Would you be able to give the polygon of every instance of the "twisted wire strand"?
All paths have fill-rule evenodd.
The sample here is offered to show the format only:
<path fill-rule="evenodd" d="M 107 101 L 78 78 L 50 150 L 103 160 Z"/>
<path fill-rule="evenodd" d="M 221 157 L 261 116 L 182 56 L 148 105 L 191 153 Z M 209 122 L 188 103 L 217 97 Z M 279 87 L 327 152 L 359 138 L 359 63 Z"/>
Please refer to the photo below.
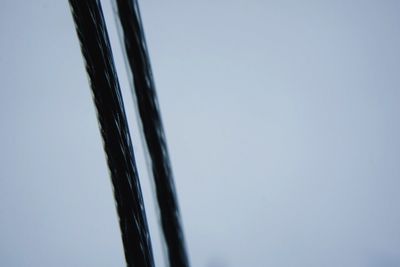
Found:
<path fill-rule="evenodd" d="M 154 263 L 150 239 L 136 165 L 119 84 L 115 69 L 109 40 L 99 0 L 69 0 L 70 5 L 81 47 L 82 54 L 85 61 L 93 96 L 94 103 L 96 107 L 99 125 L 114 191 L 115 198 L 127 266 L 132 267 L 154 267 Z"/>
<path fill-rule="evenodd" d="M 157 201 L 160 211 L 160 219 L 164 237 L 168 252 L 169 265 L 172 267 L 189 267 L 189 262 L 184 237 L 178 204 L 172 170 L 169 156 L 157 98 L 155 85 L 153 77 L 138 4 L 137 0 L 114 0 L 123 34 L 122 36 L 127 59 L 133 80 L 132 94 L 136 96 L 136 101 L 147 146 L 156 192 Z"/>

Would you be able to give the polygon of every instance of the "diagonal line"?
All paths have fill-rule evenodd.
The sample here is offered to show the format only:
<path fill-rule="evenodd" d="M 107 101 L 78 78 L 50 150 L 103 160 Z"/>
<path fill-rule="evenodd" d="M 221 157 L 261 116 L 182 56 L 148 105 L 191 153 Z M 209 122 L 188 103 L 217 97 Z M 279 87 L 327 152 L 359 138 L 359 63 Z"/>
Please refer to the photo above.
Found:
<path fill-rule="evenodd" d="M 148 151 L 150 157 L 153 176 L 155 183 L 157 199 L 160 210 L 161 223 L 164 236 L 168 251 L 169 265 L 172 267 L 190 267 L 186 250 L 176 194 L 168 151 L 163 127 L 161 119 L 157 97 L 148 54 L 137 0 L 113 0 L 115 1 L 123 33 L 123 41 L 133 80 L 134 88 L 131 88 L 133 93 L 136 97 L 136 101 L 140 116 Z"/>
<path fill-rule="evenodd" d="M 79 39 L 83 56 L 84 57 L 98 117 L 99 125 L 102 136 L 115 197 L 126 261 L 128 267 L 154 267 L 152 251 L 150 239 L 136 166 L 120 89 L 116 73 L 108 36 L 99 0 L 69 0 Z"/>

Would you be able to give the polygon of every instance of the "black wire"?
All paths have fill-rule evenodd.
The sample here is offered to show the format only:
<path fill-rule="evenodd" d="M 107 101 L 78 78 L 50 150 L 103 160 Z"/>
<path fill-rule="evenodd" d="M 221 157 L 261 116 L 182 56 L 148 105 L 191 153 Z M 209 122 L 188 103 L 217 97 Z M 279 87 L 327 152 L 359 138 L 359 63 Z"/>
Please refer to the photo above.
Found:
<path fill-rule="evenodd" d="M 189 267 L 189 263 L 184 240 L 179 211 L 169 156 L 168 154 L 164 132 L 160 115 L 152 73 L 139 11 L 137 0 L 115 0 L 116 2 L 120 21 L 123 31 L 125 48 L 134 82 L 134 88 L 137 100 L 138 108 L 151 161 L 153 176 L 155 183 L 157 199 L 160 210 L 162 228 L 168 251 L 169 262 L 171 267 Z"/>
<path fill-rule="evenodd" d="M 168 251 L 169 262 L 171 267 L 189 267 L 189 262 L 185 246 L 185 242 L 183 234 L 173 178 L 163 127 L 159 110 L 155 87 L 148 54 L 137 0 L 116 0 L 120 22 L 122 27 L 126 53 L 132 74 L 137 102 L 147 146 L 150 156 L 158 203 L 161 215 L 161 223 Z"/>
<path fill-rule="evenodd" d="M 99 0 L 69 0 L 78 36 L 80 40 L 82 53 L 86 63 L 86 69 L 89 76 L 94 101 L 97 111 L 100 129 L 102 135 L 115 196 L 116 204 L 122 236 L 126 261 L 128 267 L 154 267 L 151 245 L 139 181 L 136 166 L 120 89 L 115 69 L 111 49 Z"/>

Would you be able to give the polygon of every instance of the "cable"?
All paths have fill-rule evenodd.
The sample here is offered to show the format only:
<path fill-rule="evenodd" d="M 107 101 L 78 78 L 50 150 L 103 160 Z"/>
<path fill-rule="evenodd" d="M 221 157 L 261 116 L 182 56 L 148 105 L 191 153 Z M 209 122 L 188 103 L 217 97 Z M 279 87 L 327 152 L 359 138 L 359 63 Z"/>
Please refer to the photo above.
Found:
<path fill-rule="evenodd" d="M 80 40 L 82 53 L 86 63 L 86 68 L 89 78 L 98 117 L 99 125 L 103 140 L 109 169 L 111 177 L 122 236 L 127 267 L 154 267 L 154 263 L 150 239 L 136 166 L 120 89 L 116 73 L 108 36 L 99 0 L 69 0 L 78 36 Z"/>
<path fill-rule="evenodd" d="M 123 33 L 123 40 L 135 88 L 131 88 L 133 93 L 136 97 L 139 113 L 151 162 L 153 177 L 155 183 L 157 199 L 160 210 L 161 223 L 164 236 L 168 251 L 169 263 L 171 267 L 189 267 L 189 263 L 185 245 L 183 232 L 181 224 L 179 211 L 169 156 L 167 149 L 166 141 L 158 104 L 155 87 L 148 54 L 137 0 L 114 0 L 116 4 Z"/>

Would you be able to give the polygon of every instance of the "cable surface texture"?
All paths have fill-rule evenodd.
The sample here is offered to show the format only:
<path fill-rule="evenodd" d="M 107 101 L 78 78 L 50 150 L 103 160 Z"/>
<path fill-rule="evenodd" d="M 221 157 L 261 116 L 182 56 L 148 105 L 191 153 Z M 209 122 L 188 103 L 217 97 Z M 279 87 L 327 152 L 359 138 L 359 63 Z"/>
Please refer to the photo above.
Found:
<path fill-rule="evenodd" d="M 81 50 L 86 63 L 86 68 L 89 78 L 97 113 L 99 124 L 112 182 L 121 231 L 127 267 L 154 267 L 154 263 L 148 228 L 136 166 L 119 84 L 116 73 L 100 2 L 96 0 L 69 0 L 78 35 L 81 45 Z"/>
<path fill-rule="evenodd" d="M 167 247 L 169 263 L 171 267 L 189 267 L 189 262 L 186 250 L 185 243 L 175 189 L 169 156 L 163 127 L 159 110 L 158 102 L 148 54 L 137 0 L 114 0 L 117 8 L 120 22 L 123 33 L 123 41 L 134 84 L 132 91 L 136 96 L 137 104 L 151 163 L 152 171 L 156 189 L 157 201 L 159 205 L 162 229 Z"/>

